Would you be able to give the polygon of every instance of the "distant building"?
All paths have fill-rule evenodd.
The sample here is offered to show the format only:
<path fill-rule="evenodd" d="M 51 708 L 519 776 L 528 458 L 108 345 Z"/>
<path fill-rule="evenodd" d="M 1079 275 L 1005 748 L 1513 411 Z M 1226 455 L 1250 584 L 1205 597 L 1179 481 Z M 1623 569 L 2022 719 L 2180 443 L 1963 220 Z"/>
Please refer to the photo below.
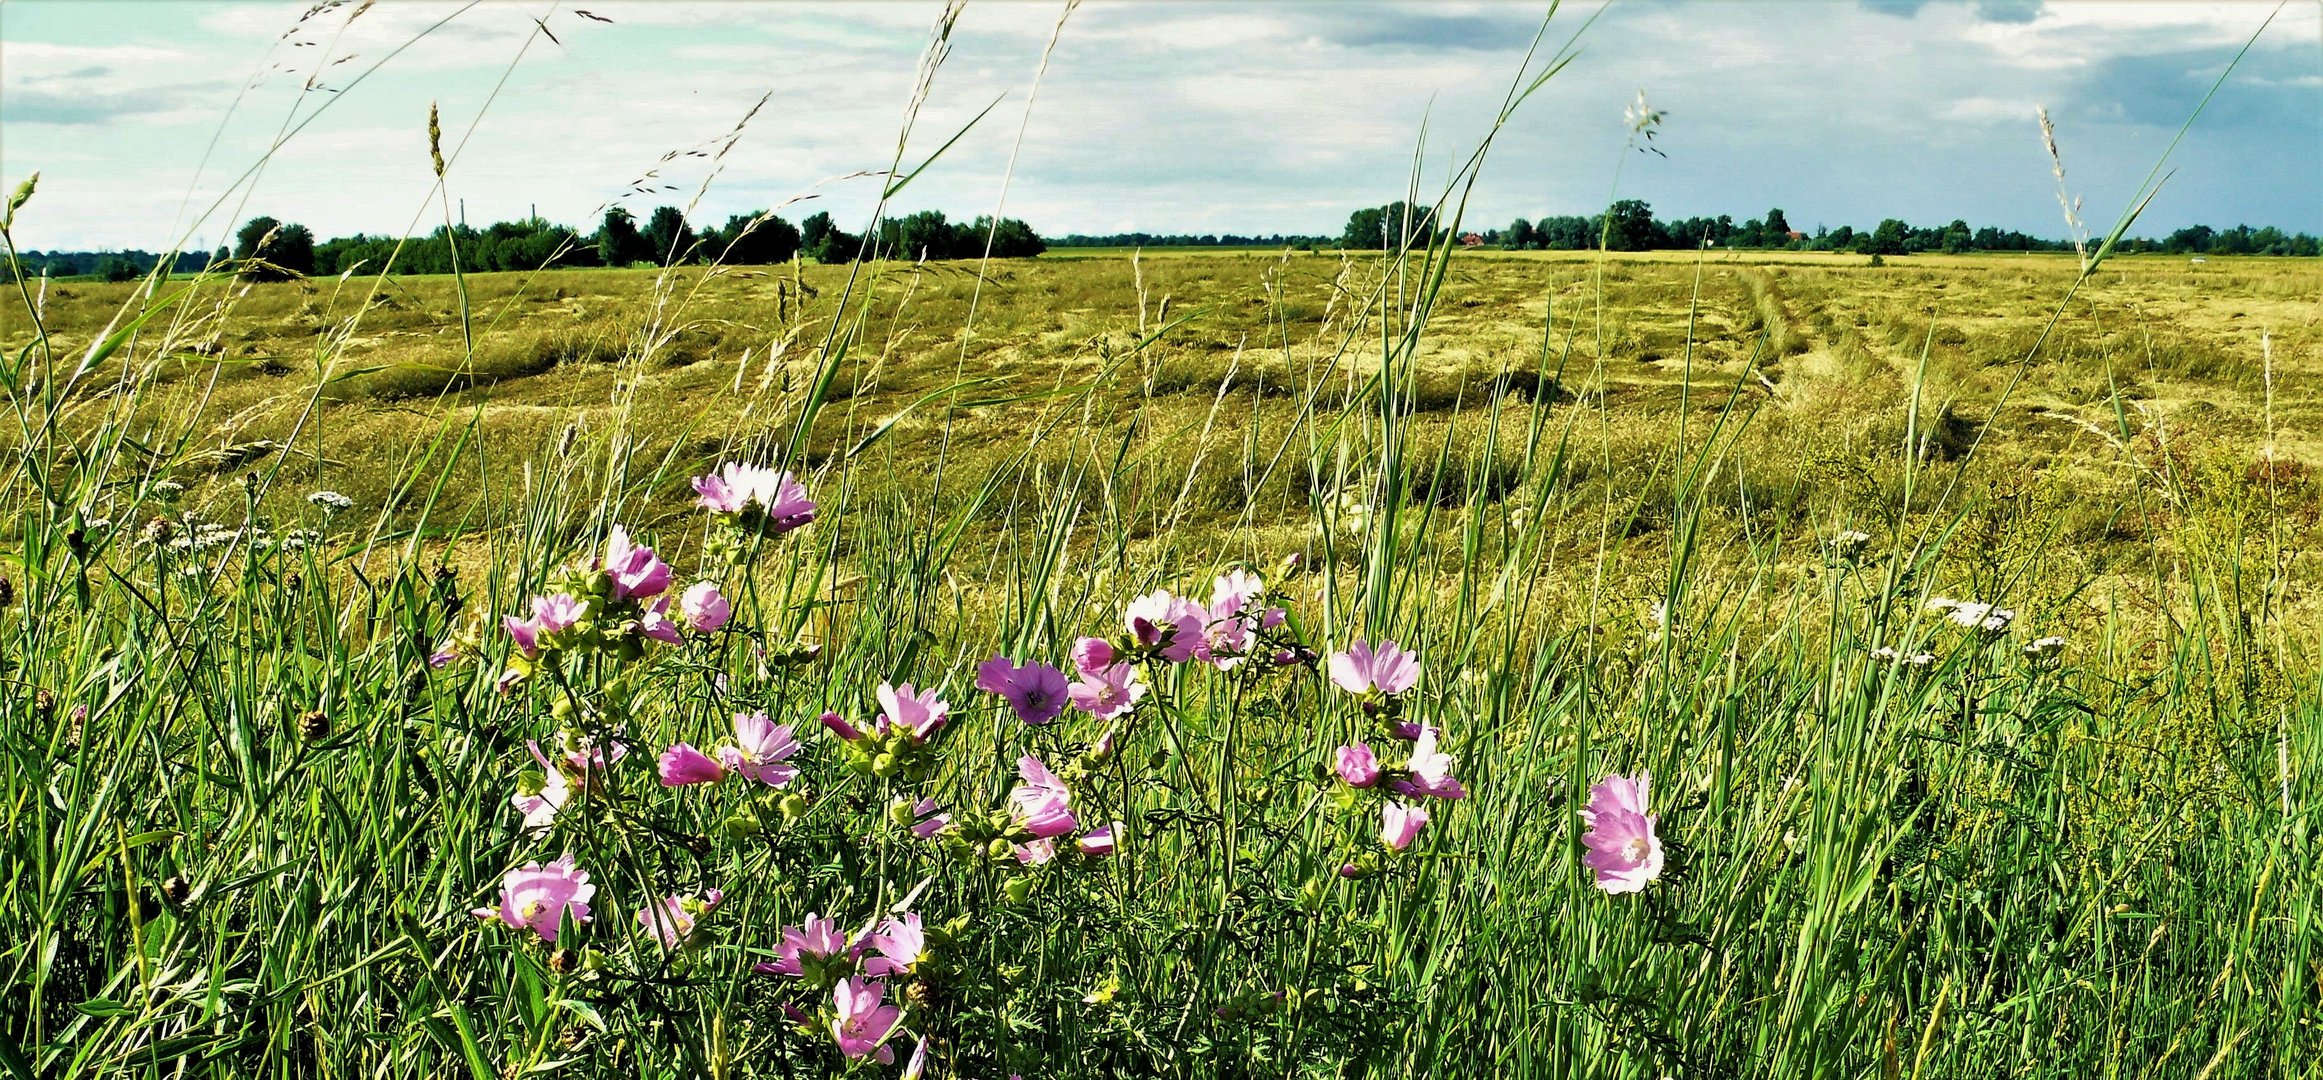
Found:
<path fill-rule="evenodd" d="M 1796 230 L 1790 230 L 1786 232 L 1786 239 L 1793 242 L 1803 240 L 1807 238 L 1803 232 Z"/>
<path fill-rule="evenodd" d="M 1484 242 L 1483 235 L 1473 232 L 1460 236 L 1460 243 L 1466 247 L 1474 247 L 1481 246 Z"/>

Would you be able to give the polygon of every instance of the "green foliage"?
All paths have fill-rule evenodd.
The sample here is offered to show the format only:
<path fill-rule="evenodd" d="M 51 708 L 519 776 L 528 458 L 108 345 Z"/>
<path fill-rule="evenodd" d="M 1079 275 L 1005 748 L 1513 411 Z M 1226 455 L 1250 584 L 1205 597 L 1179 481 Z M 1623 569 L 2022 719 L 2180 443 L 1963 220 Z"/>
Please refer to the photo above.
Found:
<path fill-rule="evenodd" d="M 237 232 L 234 258 L 241 264 L 240 277 L 250 281 L 280 281 L 315 273 L 316 255 L 312 234 L 304 225 L 281 223 L 270 217 L 261 216 L 250 220 Z"/>
<path fill-rule="evenodd" d="M 651 239 L 639 231 L 631 214 L 624 208 L 616 206 L 606 211 L 596 236 L 598 259 L 601 264 L 610 267 L 626 267 L 638 262 L 650 260 L 658 254 Z"/>
<path fill-rule="evenodd" d="M 1383 206 L 1358 210 L 1351 215 L 1340 237 L 1340 244 L 1345 248 L 1396 251 L 1410 247 L 1425 248 L 1441 240 L 1446 231 L 1446 224 L 1437 218 L 1432 208 L 1424 205 L 1409 205 L 1400 200 Z"/>

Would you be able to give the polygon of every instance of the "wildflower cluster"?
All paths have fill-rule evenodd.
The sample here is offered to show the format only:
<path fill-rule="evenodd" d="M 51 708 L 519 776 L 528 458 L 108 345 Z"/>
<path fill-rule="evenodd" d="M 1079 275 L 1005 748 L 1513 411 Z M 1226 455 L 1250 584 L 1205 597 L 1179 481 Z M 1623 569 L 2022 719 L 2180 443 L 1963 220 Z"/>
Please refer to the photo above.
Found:
<path fill-rule="evenodd" d="M 646 546 L 634 543 L 624 526 L 614 526 L 601 558 L 566 570 L 552 581 L 550 592 L 531 598 L 531 618 L 502 617 L 502 626 L 516 650 L 498 684 L 506 691 L 544 668 L 553 668 L 563 655 L 606 652 L 622 660 L 642 659 L 649 643 L 680 644 L 687 633 L 708 634 L 723 628 L 732 610 L 713 582 L 700 582 L 687 589 L 677 618 L 670 616 L 672 568 Z"/>

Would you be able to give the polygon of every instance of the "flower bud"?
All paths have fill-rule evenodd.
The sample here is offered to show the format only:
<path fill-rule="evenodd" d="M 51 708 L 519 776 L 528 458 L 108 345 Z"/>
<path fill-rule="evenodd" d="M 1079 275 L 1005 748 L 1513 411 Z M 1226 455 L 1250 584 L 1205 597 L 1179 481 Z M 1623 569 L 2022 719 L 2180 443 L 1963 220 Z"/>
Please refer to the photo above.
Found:
<path fill-rule="evenodd" d="M 762 829 L 759 819 L 753 814 L 746 812 L 740 812 L 726 818 L 720 824 L 721 831 L 730 839 L 744 839 L 758 835 Z"/>
<path fill-rule="evenodd" d="M 1021 905 L 1029 900 L 1034 883 L 1033 878 L 1020 876 L 1009 880 L 1004 887 L 1004 893 L 1010 903 Z"/>

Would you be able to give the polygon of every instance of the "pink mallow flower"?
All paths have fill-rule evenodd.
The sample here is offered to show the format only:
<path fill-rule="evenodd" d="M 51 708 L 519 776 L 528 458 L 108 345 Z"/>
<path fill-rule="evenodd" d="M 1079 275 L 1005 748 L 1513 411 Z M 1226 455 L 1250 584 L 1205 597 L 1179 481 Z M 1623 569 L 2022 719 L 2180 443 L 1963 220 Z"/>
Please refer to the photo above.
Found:
<path fill-rule="evenodd" d="M 665 949 L 675 949 L 690 938 L 699 918 L 714 910 L 723 900 L 722 890 L 710 889 L 697 898 L 693 895 L 671 895 L 638 912 L 637 917 L 642 932 L 657 939 Z"/>
<path fill-rule="evenodd" d="M 1637 893 L 1660 875 L 1664 864 L 1664 852 L 1656 831 L 1659 816 L 1647 814 L 1650 794 L 1650 774 L 1641 770 L 1634 780 L 1613 773 L 1591 788 L 1589 804 L 1578 813 L 1589 830 L 1581 839 L 1587 850 L 1582 862 L 1595 872 L 1597 887 L 1609 894 Z"/>
<path fill-rule="evenodd" d="M 510 804 L 524 816 L 524 831 L 537 835 L 550 829 L 556 816 L 569 801 L 575 791 L 586 789 L 593 779 L 626 754 L 626 745 L 612 742 L 610 748 L 588 747 L 567 752 L 554 760 L 542 750 L 538 742 L 527 740 L 530 753 L 545 773 L 543 785 L 537 793 L 528 794 L 521 791 L 511 797 Z"/>
<path fill-rule="evenodd" d="M 697 582 L 685 590 L 680 601 L 680 610 L 683 621 L 688 628 L 699 633 L 708 633 L 720 629 L 730 620 L 732 611 L 730 602 L 724 597 L 715 582 Z"/>
<path fill-rule="evenodd" d="M 1352 787 L 1368 788 L 1378 781 L 1381 771 L 1374 753 L 1366 743 L 1358 742 L 1351 745 L 1340 746 L 1336 751 L 1334 771 L 1339 778 Z"/>
<path fill-rule="evenodd" d="M 588 902 L 595 890 L 586 872 L 575 868 L 570 852 L 549 864 L 532 863 L 506 873 L 499 907 L 478 907 L 471 914 L 486 921 L 495 919 L 512 928 L 533 930 L 544 942 L 555 943 L 560 927 L 568 911 L 576 925 L 589 922 L 591 917 Z"/>
<path fill-rule="evenodd" d="M 718 782 L 726 777 L 726 771 L 718 762 L 689 744 L 681 742 L 670 746 L 659 758 L 658 771 L 660 782 L 665 787 L 684 786 Z"/>
<path fill-rule="evenodd" d="M 1113 665 L 1116 658 L 1112 644 L 1104 639 L 1093 637 L 1082 637 L 1077 640 L 1071 652 L 1071 658 L 1077 670 L 1084 675 L 1094 674 Z"/>
<path fill-rule="evenodd" d="M 1327 671 L 1332 682 L 1350 693 L 1361 695 L 1373 692 L 1391 696 L 1401 693 L 1415 685 L 1420 672 L 1416 654 L 1404 651 L 1393 641 L 1383 641 L 1376 648 L 1357 638 L 1345 652 L 1334 652 L 1327 658 Z"/>
<path fill-rule="evenodd" d="M 1409 777 L 1395 780 L 1390 786 L 1395 792 L 1408 796 L 1422 796 L 1451 800 L 1463 799 L 1467 793 L 1459 781 L 1449 774 L 1456 759 L 1437 750 L 1439 732 L 1434 726 L 1427 726 L 1420 731 L 1409 762 Z"/>
<path fill-rule="evenodd" d="M 1136 597 L 1125 610 L 1125 621 L 1133 639 L 1140 645 L 1153 650 L 1163 659 L 1173 663 L 1182 663 L 1191 659 L 1202 642 L 1208 612 L 1200 605 L 1163 590 Z"/>
<path fill-rule="evenodd" d="M 1070 793 L 1062 781 L 1035 757 L 1027 754 L 1019 759 L 1018 770 L 1023 782 L 1009 794 L 1009 813 L 1016 824 L 1037 839 L 1048 839 L 1073 831 L 1079 825 L 1070 809 Z"/>
<path fill-rule="evenodd" d="M 559 633 L 575 626 L 587 616 L 587 604 L 569 594 L 559 593 L 533 598 L 534 617 L 531 623 L 536 634 L 547 635 Z"/>
<path fill-rule="evenodd" d="M 1022 864 L 1030 866 L 1046 865 L 1056 857 L 1057 843 L 1054 838 L 1043 838 L 1011 845 L 1013 855 Z"/>
<path fill-rule="evenodd" d="M 732 719 L 737 745 L 721 747 L 718 753 L 719 764 L 727 771 L 753 779 L 773 787 L 785 786 L 798 775 L 798 769 L 786 763 L 800 748 L 789 725 L 775 725 L 762 709 L 752 713 L 736 713 Z"/>
<path fill-rule="evenodd" d="M 1280 609 L 1257 609 L 1254 604 L 1264 595 L 1264 580 L 1238 567 L 1215 579 L 1204 635 L 1195 656 L 1223 670 L 1232 670 L 1253 647 L 1255 629 L 1271 629 L 1284 621 L 1285 615 Z"/>
<path fill-rule="evenodd" d="M 1430 818 L 1424 807 L 1395 802 L 1383 804 L 1381 839 L 1389 848 L 1400 850 L 1407 849 Z"/>
<path fill-rule="evenodd" d="M 671 568 L 648 547 L 634 544 L 625 528 L 615 524 L 608 539 L 603 565 L 610 584 L 612 599 L 648 599 L 660 594 L 667 588 L 671 578 Z"/>
<path fill-rule="evenodd" d="M 949 705 L 940 698 L 935 690 L 919 691 L 910 682 L 895 687 L 882 681 L 875 694 L 882 711 L 877 721 L 877 729 L 883 733 L 895 726 L 910 731 L 914 744 L 924 742 L 948 721 Z"/>
<path fill-rule="evenodd" d="M 830 1026 L 839 1049 L 848 1058 L 861 1058 L 869 1054 L 883 1065 L 893 1061 L 893 1049 L 882 1045 L 901 1017 L 899 1007 L 884 1004 L 885 985 L 858 976 L 850 978 L 834 987 L 835 1016 Z"/>
<path fill-rule="evenodd" d="M 537 793 L 528 794 L 521 791 L 511 797 L 510 804 L 523 815 L 523 830 L 536 836 L 552 828 L 555 817 L 569 800 L 571 791 L 570 785 L 562 771 L 548 766 L 543 785 Z"/>
<path fill-rule="evenodd" d="M 538 624 L 530 620 L 520 620 L 512 616 L 502 616 L 502 626 L 520 655 L 528 660 L 537 659 L 540 654 L 538 638 L 540 631 Z"/>
<path fill-rule="evenodd" d="M 834 920 L 820 918 L 817 914 L 810 913 L 801 926 L 782 928 L 775 961 L 758 962 L 752 966 L 759 973 L 804 978 L 809 964 L 823 964 L 849 953 L 849 945 L 846 934 Z"/>
<path fill-rule="evenodd" d="M 1062 713 L 1067 703 L 1067 681 L 1063 671 L 1035 660 L 1019 667 L 1003 656 L 996 655 L 978 667 L 977 688 L 1002 697 L 1024 723 L 1037 726 L 1049 723 Z"/>
<path fill-rule="evenodd" d="M 656 598 L 640 617 L 637 630 L 645 637 L 667 644 L 681 644 L 683 639 L 679 624 L 669 618 L 668 613 L 671 599 L 666 593 Z"/>
<path fill-rule="evenodd" d="M 777 535 L 814 521 L 817 509 L 798 480 L 788 472 L 760 466 L 728 462 L 718 472 L 691 479 L 692 486 L 699 496 L 697 505 L 717 513 L 742 514 L 755 502 Z"/>
<path fill-rule="evenodd" d="M 826 711 L 818 717 L 818 722 L 839 737 L 847 741 L 852 742 L 860 738 L 862 733 L 835 711 Z"/>
<path fill-rule="evenodd" d="M 877 953 L 864 959 L 864 971 L 871 976 L 886 976 L 907 974 L 927 956 L 925 936 L 920 917 L 915 913 L 907 913 L 897 918 L 892 918 L 866 939 L 866 944 Z"/>
<path fill-rule="evenodd" d="M 913 834 L 923 839 L 933 838 L 952 828 L 953 820 L 931 796 L 922 799 L 911 808 L 915 820 L 911 827 Z"/>
<path fill-rule="evenodd" d="M 1122 826 L 1120 822 L 1112 822 L 1107 825 L 1089 831 L 1077 840 L 1077 846 L 1084 855 L 1095 857 L 1112 856 L 1116 850 L 1116 838 Z"/>
<path fill-rule="evenodd" d="M 1073 706 L 1101 720 L 1110 720 L 1126 712 L 1145 696 L 1147 689 L 1132 664 L 1123 661 L 1095 671 L 1085 672 L 1084 677 L 1066 689 Z"/>

